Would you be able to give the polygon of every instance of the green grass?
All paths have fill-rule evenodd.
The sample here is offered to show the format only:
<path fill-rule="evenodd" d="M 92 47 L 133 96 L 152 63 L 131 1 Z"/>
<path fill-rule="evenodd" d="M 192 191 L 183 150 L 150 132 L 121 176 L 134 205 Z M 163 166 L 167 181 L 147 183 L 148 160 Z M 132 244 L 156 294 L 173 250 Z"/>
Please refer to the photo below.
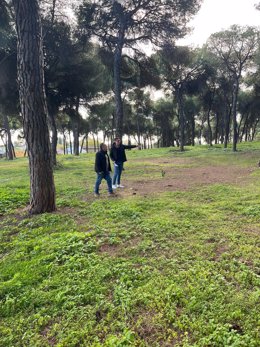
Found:
<path fill-rule="evenodd" d="M 166 192 L 142 196 L 124 196 L 110 200 L 103 192 L 101 199 L 94 200 L 92 194 L 95 177 L 93 170 L 93 153 L 76 158 L 69 156 L 59 158 L 62 165 L 55 173 L 58 212 L 29 217 L 24 211 L 29 199 L 29 184 L 27 160 L 23 158 L 12 162 L 0 161 L 0 328 L 0 347 L 45 347 L 49 346 L 68 347 L 86 346 L 99 347 L 155 346 L 210 347 L 260 347 L 260 172 L 254 169 L 245 185 L 238 185 L 214 183 L 183 191 Z M 260 143 L 239 145 L 239 152 L 234 153 L 229 149 L 199 147 L 189 148 L 182 154 L 176 148 L 141 151 L 129 151 L 124 176 L 133 180 L 140 179 L 151 180 L 159 178 L 160 167 L 165 167 L 167 161 L 176 161 L 176 167 L 188 168 L 208 166 L 229 165 L 252 169 L 260 159 Z M 161 164 L 155 164 L 155 159 L 162 159 Z"/>

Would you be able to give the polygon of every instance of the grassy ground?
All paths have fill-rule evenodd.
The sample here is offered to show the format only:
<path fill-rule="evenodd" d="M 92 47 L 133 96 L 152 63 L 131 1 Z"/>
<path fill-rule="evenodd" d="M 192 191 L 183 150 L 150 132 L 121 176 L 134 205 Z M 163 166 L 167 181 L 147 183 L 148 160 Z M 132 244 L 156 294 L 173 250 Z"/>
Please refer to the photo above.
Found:
<path fill-rule="evenodd" d="M 101 198 L 95 200 L 92 193 L 95 176 L 93 169 L 94 156 L 90 154 L 75 158 L 68 156 L 58 158 L 63 166 L 55 172 L 58 212 L 30 217 L 23 211 L 28 202 L 29 186 L 27 159 L 21 158 L 13 162 L 0 161 L 0 336 L 0 346 L 45 347 L 49 346 L 70 347 L 84 346 L 101 347 L 147 346 L 220 347 L 260 347 L 260 171 L 257 166 L 260 156 L 260 143 L 239 145 L 239 152 L 234 153 L 215 147 L 188 148 L 185 153 L 180 153 L 172 148 L 129 152 L 124 179 L 134 182 L 141 178 L 149 184 L 154 180 L 161 180 L 163 186 L 168 177 L 162 177 L 161 169 L 171 166 L 176 169 L 191 170 L 199 167 L 222 166 L 224 175 L 229 167 L 248 170 L 248 175 L 238 183 L 213 183 L 203 185 L 203 176 L 198 186 L 155 193 L 151 191 L 145 195 L 137 194 L 133 195 L 128 188 L 116 198 L 107 198 L 104 182 Z"/>

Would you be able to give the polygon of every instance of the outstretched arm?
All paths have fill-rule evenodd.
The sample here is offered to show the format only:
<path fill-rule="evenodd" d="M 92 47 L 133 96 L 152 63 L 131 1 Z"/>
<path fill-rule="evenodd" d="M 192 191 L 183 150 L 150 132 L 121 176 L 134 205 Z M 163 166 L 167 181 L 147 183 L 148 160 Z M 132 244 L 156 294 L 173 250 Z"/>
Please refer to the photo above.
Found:
<path fill-rule="evenodd" d="M 129 149 L 138 147 L 138 145 L 123 145 L 124 149 Z"/>

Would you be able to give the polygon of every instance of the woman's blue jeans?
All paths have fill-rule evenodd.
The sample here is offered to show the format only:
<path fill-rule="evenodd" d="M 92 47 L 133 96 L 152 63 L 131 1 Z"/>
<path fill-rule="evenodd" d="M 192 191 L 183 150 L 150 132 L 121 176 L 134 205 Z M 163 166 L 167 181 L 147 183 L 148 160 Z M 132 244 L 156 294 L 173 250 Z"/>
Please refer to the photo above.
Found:
<path fill-rule="evenodd" d="M 104 172 L 106 173 L 97 173 L 97 177 L 94 190 L 95 190 L 95 194 L 99 194 L 99 187 L 103 178 L 104 179 L 108 182 L 107 183 L 109 193 L 111 193 L 113 192 L 112 185 L 112 180 L 109 172 Z"/>
<path fill-rule="evenodd" d="M 118 163 L 114 163 L 114 170 L 113 181 L 113 185 L 120 185 L 120 181 L 123 168 L 123 162 L 116 162 Z"/>

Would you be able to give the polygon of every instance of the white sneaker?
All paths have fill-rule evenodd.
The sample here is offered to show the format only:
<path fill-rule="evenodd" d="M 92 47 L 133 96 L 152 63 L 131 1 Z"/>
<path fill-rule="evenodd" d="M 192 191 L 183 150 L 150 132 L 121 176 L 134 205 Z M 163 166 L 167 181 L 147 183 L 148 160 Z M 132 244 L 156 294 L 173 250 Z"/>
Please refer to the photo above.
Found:
<path fill-rule="evenodd" d="M 117 187 L 117 185 L 112 185 L 112 189 L 116 189 Z"/>
<path fill-rule="evenodd" d="M 116 186 L 118 187 L 116 188 L 124 188 L 124 186 L 120 184 Z"/>

